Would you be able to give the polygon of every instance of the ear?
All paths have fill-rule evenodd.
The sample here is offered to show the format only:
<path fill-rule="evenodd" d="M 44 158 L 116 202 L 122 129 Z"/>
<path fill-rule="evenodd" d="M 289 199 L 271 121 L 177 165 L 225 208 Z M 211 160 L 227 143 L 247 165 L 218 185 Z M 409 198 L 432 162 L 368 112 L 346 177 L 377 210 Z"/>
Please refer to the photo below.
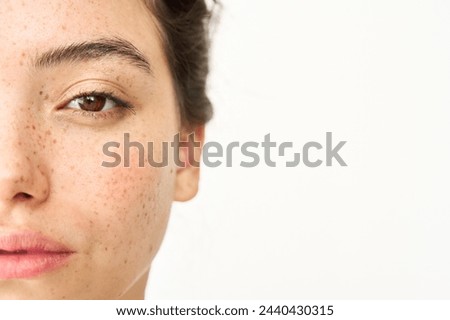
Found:
<path fill-rule="evenodd" d="M 191 199 L 196 195 L 198 191 L 200 168 L 201 157 L 204 140 L 204 126 L 198 126 L 192 131 L 185 131 L 180 133 L 179 158 L 184 165 L 177 167 L 174 196 L 174 201 L 187 201 Z"/>

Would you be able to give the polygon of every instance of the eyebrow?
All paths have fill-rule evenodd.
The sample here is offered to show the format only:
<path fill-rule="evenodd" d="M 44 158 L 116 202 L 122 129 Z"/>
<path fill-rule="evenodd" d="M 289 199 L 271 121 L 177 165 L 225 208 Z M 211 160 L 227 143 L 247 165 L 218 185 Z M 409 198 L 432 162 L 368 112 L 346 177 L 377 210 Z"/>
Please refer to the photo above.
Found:
<path fill-rule="evenodd" d="M 55 48 L 38 55 L 34 61 L 34 65 L 39 68 L 46 67 L 54 67 L 64 63 L 81 62 L 105 58 L 110 57 L 124 59 L 129 63 L 143 70 L 147 73 L 151 75 L 153 74 L 151 65 L 149 61 L 133 44 L 126 40 L 118 37 L 113 38 L 102 38 L 97 40 L 81 42 Z"/>

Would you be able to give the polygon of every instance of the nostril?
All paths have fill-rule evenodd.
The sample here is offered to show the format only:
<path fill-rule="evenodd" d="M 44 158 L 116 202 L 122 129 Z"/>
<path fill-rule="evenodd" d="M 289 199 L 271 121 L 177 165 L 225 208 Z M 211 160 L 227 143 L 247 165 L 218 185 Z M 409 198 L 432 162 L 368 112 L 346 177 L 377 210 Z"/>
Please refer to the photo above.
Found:
<path fill-rule="evenodd" d="M 26 200 L 32 198 L 32 196 L 30 194 L 22 192 L 18 193 L 14 196 L 14 199 L 19 200 Z"/>

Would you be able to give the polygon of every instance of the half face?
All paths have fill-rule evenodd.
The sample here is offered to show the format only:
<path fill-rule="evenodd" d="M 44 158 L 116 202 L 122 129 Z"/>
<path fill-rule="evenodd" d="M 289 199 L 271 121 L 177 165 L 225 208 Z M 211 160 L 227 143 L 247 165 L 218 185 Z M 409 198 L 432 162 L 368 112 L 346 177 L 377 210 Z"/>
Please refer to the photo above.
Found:
<path fill-rule="evenodd" d="M 196 193 L 198 169 L 180 169 L 171 162 L 165 167 L 139 166 L 139 148 L 131 148 L 129 166 L 125 167 L 123 162 L 113 167 L 102 166 L 103 161 L 112 162 L 103 151 L 104 143 L 117 142 L 121 145 L 114 151 L 123 156 L 124 134 L 145 146 L 152 141 L 154 158 L 162 158 L 162 141 L 171 141 L 180 130 L 180 122 L 173 85 L 156 20 L 142 1 L 118 0 L 10 1 L 4 0 L 0 10 L 0 163 L 0 299 L 97 299 L 142 298 L 150 265 L 164 234 L 172 200 L 187 200 Z"/>

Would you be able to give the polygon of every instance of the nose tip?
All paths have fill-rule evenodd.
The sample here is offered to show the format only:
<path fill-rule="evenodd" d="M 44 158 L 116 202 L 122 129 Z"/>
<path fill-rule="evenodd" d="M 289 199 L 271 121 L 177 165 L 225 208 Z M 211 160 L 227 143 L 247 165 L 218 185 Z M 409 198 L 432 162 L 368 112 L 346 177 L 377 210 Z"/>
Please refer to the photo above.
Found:
<path fill-rule="evenodd" d="M 30 158 L 19 155 L 15 155 L 16 161 L 14 165 L 7 165 L 2 161 L 3 165 L 0 169 L 0 203 L 2 207 L 14 205 L 16 203 L 24 203 L 35 204 L 40 203 L 46 200 L 49 192 L 47 176 L 45 174 L 39 167 L 34 165 Z"/>

